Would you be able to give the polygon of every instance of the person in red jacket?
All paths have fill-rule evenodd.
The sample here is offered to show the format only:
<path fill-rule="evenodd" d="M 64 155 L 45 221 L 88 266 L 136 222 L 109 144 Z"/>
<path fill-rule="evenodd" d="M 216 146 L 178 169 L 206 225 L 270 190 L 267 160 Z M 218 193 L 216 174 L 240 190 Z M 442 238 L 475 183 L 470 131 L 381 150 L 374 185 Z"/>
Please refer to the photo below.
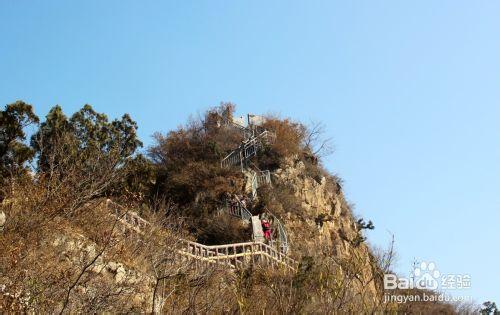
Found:
<path fill-rule="evenodd" d="M 268 220 L 264 219 L 261 222 L 264 235 L 265 239 L 269 241 L 271 239 L 271 235 L 272 231 L 271 226 Z"/>

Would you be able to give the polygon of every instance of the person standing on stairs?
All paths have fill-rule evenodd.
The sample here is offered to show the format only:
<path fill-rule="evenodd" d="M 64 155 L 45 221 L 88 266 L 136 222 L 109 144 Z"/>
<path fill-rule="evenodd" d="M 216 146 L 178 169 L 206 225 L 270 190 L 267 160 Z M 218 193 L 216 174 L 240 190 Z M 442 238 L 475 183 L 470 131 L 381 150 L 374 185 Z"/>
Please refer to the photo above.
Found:
<path fill-rule="evenodd" d="M 272 240 L 271 239 L 271 237 L 272 231 L 271 226 L 268 220 L 266 219 L 261 219 L 262 227 L 265 239 L 268 241 Z"/>

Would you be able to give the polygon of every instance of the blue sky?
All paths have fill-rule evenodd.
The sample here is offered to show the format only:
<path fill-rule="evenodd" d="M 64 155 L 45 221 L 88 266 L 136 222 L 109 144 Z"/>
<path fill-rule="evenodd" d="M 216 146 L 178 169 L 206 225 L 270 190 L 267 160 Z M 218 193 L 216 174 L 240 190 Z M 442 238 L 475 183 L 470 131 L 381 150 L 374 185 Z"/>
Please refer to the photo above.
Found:
<path fill-rule="evenodd" d="M 51 106 L 59 103 L 69 115 L 87 102 L 114 118 L 127 111 L 139 122 L 141 139 L 150 145 L 152 132 L 171 130 L 190 116 L 226 100 L 236 103 L 240 113 L 276 113 L 306 121 L 322 121 L 328 126 L 327 135 L 334 138 L 335 154 L 325 161 L 326 167 L 344 178 L 347 198 L 355 203 L 357 214 L 374 221 L 376 229 L 368 234 L 371 243 L 383 247 L 394 233 L 399 258 L 396 270 L 406 274 L 414 259 L 434 262 L 442 273 L 471 274 L 472 289 L 454 295 L 472 295 L 479 303 L 490 298 L 500 303 L 499 282 L 500 162 L 500 2 L 493 1 L 230 1 L 26 1 L 2 0 L 0 4 L 0 105 L 21 99 L 33 104 L 39 116 L 45 115 Z"/>

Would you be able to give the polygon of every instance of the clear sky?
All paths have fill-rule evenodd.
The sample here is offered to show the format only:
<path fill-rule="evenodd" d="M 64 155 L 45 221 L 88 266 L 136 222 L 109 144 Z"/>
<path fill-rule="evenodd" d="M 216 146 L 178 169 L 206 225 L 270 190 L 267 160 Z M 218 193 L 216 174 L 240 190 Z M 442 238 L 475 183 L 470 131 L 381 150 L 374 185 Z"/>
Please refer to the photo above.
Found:
<path fill-rule="evenodd" d="M 127 111 L 139 122 L 141 139 L 150 145 L 152 132 L 170 130 L 186 120 L 188 116 L 225 101 L 237 103 L 239 113 L 277 113 L 297 119 L 323 121 L 328 127 L 328 135 L 333 137 L 336 151 L 324 164 L 342 177 L 348 199 L 355 203 L 357 214 L 374 221 L 376 229 L 368 233 L 369 241 L 380 246 L 385 245 L 394 233 L 399 259 L 396 268 L 401 274 L 410 271 L 412 260 L 434 261 L 441 273 L 471 274 L 472 289 L 455 295 L 471 294 L 480 302 L 490 298 L 500 303 L 500 137 L 500 1 L 421 0 L 409 1 L 124 1 L 28 1 L 0 0 L 0 105 L 21 99 L 33 104 L 41 117 L 52 106 L 59 103 L 69 115 L 87 102 L 114 118 Z"/>

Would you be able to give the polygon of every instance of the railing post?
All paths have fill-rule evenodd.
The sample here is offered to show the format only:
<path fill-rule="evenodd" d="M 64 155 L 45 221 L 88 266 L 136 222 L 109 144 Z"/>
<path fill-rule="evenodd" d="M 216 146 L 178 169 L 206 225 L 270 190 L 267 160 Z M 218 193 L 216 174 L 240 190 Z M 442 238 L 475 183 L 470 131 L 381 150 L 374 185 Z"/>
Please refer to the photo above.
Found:
<path fill-rule="evenodd" d="M 243 162 L 242 151 L 240 150 L 239 149 L 240 164 L 241 169 L 242 173 L 244 169 Z"/>
<path fill-rule="evenodd" d="M 226 260 L 226 264 L 229 265 L 230 265 L 230 260 L 228 260 L 229 258 L 229 253 L 227 245 L 225 248 Z"/>
<path fill-rule="evenodd" d="M 236 247 L 234 244 L 233 249 L 234 265 L 237 266 L 237 262 L 236 251 Z"/>
<path fill-rule="evenodd" d="M 255 243 L 252 243 L 251 246 L 251 253 L 252 261 L 252 265 L 255 265 L 255 260 L 254 251 L 254 247 Z"/>
<path fill-rule="evenodd" d="M 222 259 L 220 262 L 219 260 L 220 256 L 221 256 L 219 252 L 219 249 L 216 249 L 216 251 L 214 255 L 215 255 L 214 258 L 216 262 L 216 265 L 223 264 L 223 263 Z"/>
<path fill-rule="evenodd" d="M 198 269 L 199 260 L 195 258 L 195 270 L 199 270 Z M 193 249 L 194 255 L 197 256 L 197 246 L 194 246 Z"/>

